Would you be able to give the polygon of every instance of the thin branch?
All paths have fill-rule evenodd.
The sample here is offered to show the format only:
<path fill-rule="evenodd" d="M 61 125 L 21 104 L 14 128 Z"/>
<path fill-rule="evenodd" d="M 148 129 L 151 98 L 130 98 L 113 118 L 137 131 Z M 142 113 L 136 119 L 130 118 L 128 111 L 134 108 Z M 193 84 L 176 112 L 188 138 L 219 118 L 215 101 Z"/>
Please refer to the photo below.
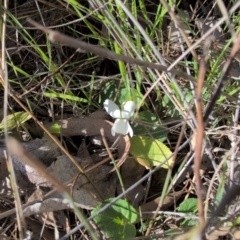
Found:
<path fill-rule="evenodd" d="M 135 65 L 137 65 L 152 69 L 156 69 L 160 71 L 170 72 L 171 73 L 179 76 L 193 81 L 196 82 L 195 78 L 181 71 L 173 69 L 170 71 L 168 69 L 168 67 L 161 65 L 143 61 L 138 59 L 132 58 L 121 54 L 117 54 L 114 52 L 96 45 L 91 44 L 81 41 L 81 40 L 70 37 L 57 31 L 54 31 L 39 24 L 31 19 L 28 19 L 28 22 L 34 26 L 38 29 L 49 35 L 49 37 L 50 41 L 55 42 L 77 49 L 79 49 L 84 52 L 89 52 L 99 56 L 119 61 L 123 61 L 130 64 Z"/>
<path fill-rule="evenodd" d="M 205 222 L 204 218 L 204 214 L 203 201 L 201 191 L 202 186 L 200 174 L 200 170 L 202 155 L 202 149 L 204 134 L 204 128 L 202 110 L 202 90 L 204 82 L 204 79 L 206 71 L 206 66 L 205 59 L 202 58 L 200 62 L 199 74 L 198 79 L 198 83 L 196 91 L 197 114 L 197 123 L 198 121 L 196 140 L 195 150 L 194 167 L 194 172 L 196 184 L 196 191 L 198 199 L 198 210 L 200 222 L 202 226 Z"/>

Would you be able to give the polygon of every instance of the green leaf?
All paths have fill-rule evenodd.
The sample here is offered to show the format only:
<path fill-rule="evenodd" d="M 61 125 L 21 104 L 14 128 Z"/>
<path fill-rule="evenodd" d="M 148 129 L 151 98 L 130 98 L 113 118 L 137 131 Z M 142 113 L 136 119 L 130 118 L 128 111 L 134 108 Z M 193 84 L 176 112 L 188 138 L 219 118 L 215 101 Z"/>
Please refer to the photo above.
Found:
<path fill-rule="evenodd" d="M 0 124 L 0 129 L 4 129 L 4 122 L 6 118 L 7 123 L 7 126 L 10 131 L 12 129 L 19 126 L 30 119 L 31 119 L 31 115 L 27 114 L 29 113 L 23 112 L 16 112 L 16 113 L 8 115 L 7 117 L 3 119 L 1 123 Z"/>
<path fill-rule="evenodd" d="M 60 134 L 61 133 L 61 129 L 59 124 L 57 123 L 56 123 L 52 125 L 49 129 L 50 132 L 54 134 Z"/>
<path fill-rule="evenodd" d="M 187 227 L 193 227 L 197 225 L 198 223 L 199 222 L 195 219 L 187 218 L 179 224 L 182 226 Z"/>
<path fill-rule="evenodd" d="M 134 101 L 138 107 L 139 103 L 140 105 L 141 100 L 143 97 L 144 96 L 135 89 L 134 88 L 130 88 L 130 92 L 128 88 L 123 88 L 121 89 L 120 90 L 118 98 L 120 103 L 122 104 L 127 101 Z"/>
<path fill-rule="evenodd" d="M 146 122 L 146 124 L 140 124 L 133 126 L 133 131 L 135 135 L 147 135 L 151 134 L 152 137 L 162 142 L 166 140 L 167 135 L 168 131 L 167 128 L 165 128 L 161 127 L 157 118 L 154 114 L 148 111 L 141 111 L 143 112 L 139 112 L 139 118 L 142 122 Z"/>
<path fill-rule="evenodd" d="M 227 222 L 227 226 L 231 227 L 235 226 L 239 226 L 240 222 L 240 217 L 237 217 L 237 218 L 231 221 L 232 222 Z"/>
<path fill-rule="evenodd" d="M 117 93 L 118 89 L 118 83 L 119 85 L 118 81 L 114 80 L 113 80 L 109 82 L 108 82 L 103 86 L 99 95 L 99 103 L 102 105 L 106 99 L 114 99 Z M 116 104 L 118 104 L 117 101 Z"/>
<path fill-rule="evenodd" d="M 172 154 L 171 150 L 164 144 L 161 142 L 155 139 L 145 136 L 135 136 L 130 139 L 131 143 L 130 153 L 134 156 L 139 163 L 148 169 L 152 168 L 153 166 L 157 166 L 161 164 L 162 164 L 162 167 L 167 169 L 171 166 L 173 165 L 173 159 L 171 158 L 166 162 L 165 162 Z"/>
<path fill-rule="evenodd" d="M 215 197 L 214 206 L 217 207 L 220 203 L 222 199 L 225 192 L 225 187 L 227 179 L 227 176 L 228 166 L 226 162 L 226 160 L 223 164 L 222 169 L 222 176 L 220 178 L 220 182 L 218 186 L 217 192 Z"/>
<path fill-rule="evenodd" d="M 169 104 L 170 100 L 168 96 L 166 95 L 164 95 L 162 101 L 162 106 L 165 107 Z"/>
<path fill-rule="evenodd" d="M 107 209 L 94 218 L 94 220 L 98 226 L 106 235 L 106 236 L 117 240 L 118 239 L 124 239 L 137 236 L 136 235 L 136 231 L 135 227 L 132 223 L 136 222 L 137 216 L 137 212 L 127 201 L 120 199 L 112 205 Z M 92 210 L 91 215 L 93 215 L 103 207 L 107 204 L 112 201 L 112 199 L 108 199 L 94 209 Z"/>
<path fill-rule="evenodd" d="M 178 211 L 180 212 L 184 212 L 193 213 L 198 209 L 197 203 L 198 205 L 198 200 L 195 198 L 189 198 L 185 200 L 179 205 Z"/>
<path fill-rule="evenodd" d="M 188 88 L 184 88 L 183 91 L 185 98 L 185 99 L 189 104 L 193 98 L 192 93 Z"/>
<path fill-rule="evenodd" d="M 118 61 L 119 69 L 122 77 L 125 84 L 126 86 L 127 82 L 127 72 L 125 64 L 123 61 Z M 118 54 L 122 54 L 122 49 L 115 40 L 114 42 L 115 52 Z"/>
<path fill-rule="evenodd" d="M 58 93 L 54 92 L 44 92 L 44 96 L 46 97 L 55 98 L 59 98 L 67 100 L 71 100 L 77 102 L 81 102 L 88 103 L 88 100 L 86 99 L 71 95 L 67 94 Z"/>
<path fill-rule="evenodd" d="M 185 200 L 179 205 L 178 211 L 180 212 L 191 213 L 195 213 L 197 211 L 198 207 L 198 200 L 195 198 L 189 198 Z M 180 224 L 181 226 L 190 227 L 196 226 L 198 221 L 195 219 L 189 218 L 185 218 Z"/>

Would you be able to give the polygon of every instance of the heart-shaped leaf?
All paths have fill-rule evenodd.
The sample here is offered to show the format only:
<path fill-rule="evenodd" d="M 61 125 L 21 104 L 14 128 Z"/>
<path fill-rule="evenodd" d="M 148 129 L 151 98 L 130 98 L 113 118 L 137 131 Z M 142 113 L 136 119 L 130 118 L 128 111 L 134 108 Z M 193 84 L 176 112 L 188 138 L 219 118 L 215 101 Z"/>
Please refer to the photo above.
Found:
<path fill-rule="evenodd" d="M 127 89 L 129 88 L 122 88 L 121 90 L 120 88 L 119 95 L 119 101 L 121 104 L 128 101 L 132 101 L 132 100 L 136 103 L 137 107 L 141 101 L 141 100 L 143 97 L 143 95 L 135 89 L 133 88 Z"/>
<path fill-rule="evenodd" d="M 162 167 L 167 169 L 171 166 L 173 165 L 173 161 L 172 157 L 170 158 L 169 158 L 172 154 L 171 150 L 164 144 L 158 140 L 150 138 L 151 137 L 145 136 L 135 136 L 130 139 L 131 143 L 130 153 L 132 154 L 139 163 L 148 169 L 152 168 L 154 166 L 158 166 L 162 163 Z"/>
<path fill-rule="evenodd" d="M 137 213 L 135 209 L 126 201 L 121 199 L 119 199 L 112 205 L 103 212 L 98 214 L 94 219 L 94 220 L 100 229 L 105 233 L 107 237 L 114 239 L 124 239 L 134 237 L 136 236 L 136 231 L 135 227 L 132 223 L 136 221 L 137 217 Z M 101 204 L 92 211 L 91 214 L 92 215 L 94 214 L 107 204 L 111 202 L 113 200 L 111 199 L 107 199 Z"/>

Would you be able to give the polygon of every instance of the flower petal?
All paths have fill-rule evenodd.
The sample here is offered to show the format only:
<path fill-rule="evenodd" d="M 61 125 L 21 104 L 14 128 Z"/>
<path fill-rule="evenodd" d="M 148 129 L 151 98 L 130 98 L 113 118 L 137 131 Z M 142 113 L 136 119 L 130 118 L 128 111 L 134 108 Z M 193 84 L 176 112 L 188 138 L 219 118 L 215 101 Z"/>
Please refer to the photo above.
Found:
<path fill-rule="evenodd" d="M 116 118 L 120 118 L 121 114 L 119 107 L 112 101 L 108 99 L 104 101 L 104 107 L 107 112 L 111 117 Z"/>
<path fill-rule="evenodd" d="M 133 130 L 130 124 L 129 123 L 128 121 L 128 128 L 129 136 L 132 137 L 133 137 Z"/>
<path fill-rule="evenodd" d="M 132 117 L 136 108 L 136 106 L 135 102 L 131 101 L 127 101 L 124 105 L 123 108 L 124 112 L 128 112 L 129 116 L 130 119 L 131 115 Z"/>
<path fill-rule="evenodd" d="M 111 129 L 112 136 L 115 136 L 116 135 L 116 131 L 115 133 L 113 126 Z"/>
<path fill-rule="evenodd" d="M 131 113 L 128 112 L 128 111 L 122 110 L 124 111 L 120 111 L 120 117 L 119 118 L 125 119 L 129 119 L 131 117 Z"/>
<path fill-rule="evenodd" d="M 128 133 L 129 129 L 129 124 L 127 120 L 125 119 L 116 119 L 112 128 L 112 132 L 121 134 L 126 135 Z M 114 136 L 116 134 L 112 135 Z"/>

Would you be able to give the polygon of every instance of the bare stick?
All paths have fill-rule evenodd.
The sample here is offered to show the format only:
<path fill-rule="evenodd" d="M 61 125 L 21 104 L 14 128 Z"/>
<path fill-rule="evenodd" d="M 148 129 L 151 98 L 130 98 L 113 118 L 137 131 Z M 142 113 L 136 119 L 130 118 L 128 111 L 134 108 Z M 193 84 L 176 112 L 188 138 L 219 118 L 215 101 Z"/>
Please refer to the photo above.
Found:
<path fill-rule="evenodd" d="M 86 43 L 78 39 L 73 38 L 61 33 L 57 31 L 54 31 L 39 24 L 31 19 L 27 19 L 29 23 L 36 27 L 37 29 L 41 30 L 47 34 L 49 35 L 49 37 L 50 41 L 55 42 L 77 49 L 79 49 L 85 52 L 89 52 L 99 56 L 119 61 L 119 60 L 133 65 L 137 65 L 152 69 L 157 69 L 155 70 L 170 72 L 186 79 L 196 82 L 195 78 L 181 71 L 173 69 L 170 71 L 167 69 L 169 68 L 162 65 L 152 63 L 129 57 L 121 54 L 117 54 L 114 52 L 104 48 L 92 44 Z"/>
<path fill-rule="evenodd" d="M 198 121 L 197 130 L 197 134 L 195 148 L 194 168 L 194 172 L 196 184 L 196 191 L 198 199 L 198 211 L 200 220 L 200 224 L 203 225 L 205 222 L 204 218 L 204 214 L 203 201 L 201 191 L 202 185 L 201 183 L 200 170 L 202 155 L 202 149 L 204 134 L 204 127 L 202 110 L 202 91 L 206 69 L 205 59 L 202 59 L 200 65 L 198 80 L 198 83 L 196 91 L 197 112 L 197 123 Z"/>

